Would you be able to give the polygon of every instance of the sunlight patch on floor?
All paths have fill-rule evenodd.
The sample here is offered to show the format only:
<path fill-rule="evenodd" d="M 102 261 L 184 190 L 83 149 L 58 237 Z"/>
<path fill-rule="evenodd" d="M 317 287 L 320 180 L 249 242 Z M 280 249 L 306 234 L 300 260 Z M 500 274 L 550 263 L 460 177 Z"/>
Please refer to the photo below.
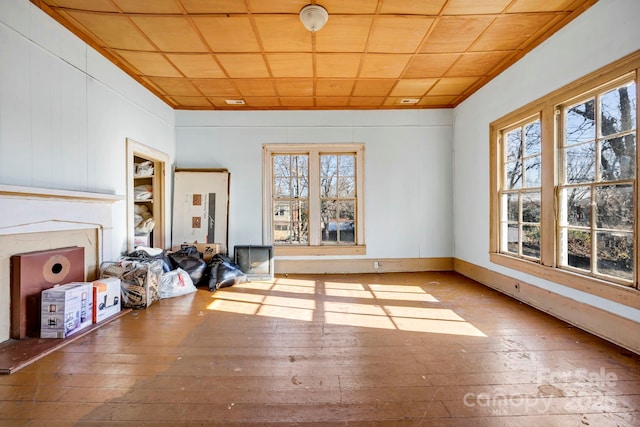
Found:
<path fill-rule="evenodd" d="M 374 295 L 370 291 L 366 290 L 361 290 L 339 289 L 325 289 L 324 294 L 328 296 L 341 297 L 347 298 L 370 299 L 374 299 Z"/>
<path fill-rule="evenodd" d="M 213 300 L 207 309 L 240 314 L 263 316 L 309 322 L 321 320 L 327 324 L 429 333 L 485 337 L 487 336 L 451 309 L 418 305 L 423 304 L 442 304 L 439 300 L 419 286 L 400 285 L 367 284 L 344 282 L 320 282 L 287 278 L 278 278 L 274 282 L 246 283 L 219 290 L 212 294 Z M 315 294 L 323 296 L 317 299 Z"/>
<path fill-rule="evenodd" d="M 384 329 L 388 329 L 392 330 L 396 328 L 390 317 L 383 316 L 351 313 L 338 312 L 325 312 L 325 323 L 329 324 L 338 325 Z"/>
<path fill-rule="evenodd" d="M 372 293 L 377 299 L 396 300 L 412 301 L 433 302 L 439 302 L 436 298 L 429 294 L 425 292 L 421 293 L 404 293 L 398 292 L 376 291 L 372 291 Z"/>
<path fill-rule="evenodd" d="M 274 317 L 294 320 L 311 321 L 313 320 L 314 310 L 310 309 L 296 308 L 288 306 L 284 306 L 262 305 L 259 309 L 256 314 L 260 316 Z"/>

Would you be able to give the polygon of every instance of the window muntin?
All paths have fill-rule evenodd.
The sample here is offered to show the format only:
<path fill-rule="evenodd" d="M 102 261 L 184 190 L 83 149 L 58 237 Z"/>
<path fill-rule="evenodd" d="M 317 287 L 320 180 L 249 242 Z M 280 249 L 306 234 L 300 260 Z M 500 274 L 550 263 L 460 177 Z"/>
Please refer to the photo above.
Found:
<path fill-rule="evenodd" d="M 635 283 L 635 254 L 634 250 L 635 232 L 636 140 L 636 84 L 632 81 L 596 92 L 571 105 L 559 107 L 562 117 L 559 146 L 560 155 L 559 202 L 559 231 L 558 242 L 559 266 L 606 279 L 631 284 Z"/>
<path fill-rule="evenodd" d="M 541 222 L 540 215 L 541 193 L 541 166 L 542 152 L 540 118 L 534 118 L 501 131 L 502 148 L 501 153 L 502 176 L 500 194 L 500 251 L 512 255 L 536 260 L 540 260 Z"/>
<path fill-rule="evenodd" d="M 276 253 L 289 255 L 304 254 L 365 254 L 363 217 L 364 211 L 363 186 L 364 144 L 265 144 L 263 148 L 264 154 L 265 212 L 263 242 L 276 245 Z"/>

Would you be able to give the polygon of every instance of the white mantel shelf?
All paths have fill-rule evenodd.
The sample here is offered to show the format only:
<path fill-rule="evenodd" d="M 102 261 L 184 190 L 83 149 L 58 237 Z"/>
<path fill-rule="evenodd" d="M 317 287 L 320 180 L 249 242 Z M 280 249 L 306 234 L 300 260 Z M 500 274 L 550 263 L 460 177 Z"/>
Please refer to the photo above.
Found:
<path fill-rule="evenodd" d="M 86 192 L 34 187 L 24 186 L 6 185 L 0 184 L 0 196 L 12 196 L 26 198 L 64 199 L 71 200 L 91 202 L 97 202 L 112 203 L 125 200 L 125 196 L 102 193 Z"/>

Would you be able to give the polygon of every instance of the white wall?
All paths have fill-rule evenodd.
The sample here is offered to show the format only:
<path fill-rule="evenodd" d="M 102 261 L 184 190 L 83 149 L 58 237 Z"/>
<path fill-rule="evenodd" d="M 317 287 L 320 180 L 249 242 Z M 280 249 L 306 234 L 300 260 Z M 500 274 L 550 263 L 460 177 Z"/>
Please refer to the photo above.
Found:
<path fill-rule="evenodd" d="M 601 0 L 591 8 L 457 107 L 454 112 L 454 237 L 456 258 L 511 276 L 576 300 L 601 307 L 626 317 L 640 321 L 640 312 L 618 304 L 614 304 L 581 292 L 489 263 L 489 124 L 510 112 L 640 48 L 640 27 L 637 23 L 637 18 L 640 14 L 640 3 L 636 0 Z"/>
<path fill-rule="evenodd" d="M 289 111 L 231 112 L 176 111 L 177 168 L 227 168 L 231 174 L 229 244 L 262 244 L 262 145 L 268 143 L 365 143 L 365 239 L 367 247 L 366 258 L 420 258 L 453 256 L 452 235 L 452 121 L 451 110 L 391 110 L 387 111 Z"/>
<path fill-rule="evenodd" d="M 126 191 L 126 137 L 167 153 L 173 159 L 175 154 L 174 111 L 168 106 L 27 0 L 1 0 L 0 5 L 0 184 L 28 186 L 124 195 Z M 126 249 L 126 204 L 120 201 L 114 207 L 114 239 L 111 247 L 105 251 L 105 259 L 112 259 Z M 170 203 L 166 215 L 170 218 Z"/>

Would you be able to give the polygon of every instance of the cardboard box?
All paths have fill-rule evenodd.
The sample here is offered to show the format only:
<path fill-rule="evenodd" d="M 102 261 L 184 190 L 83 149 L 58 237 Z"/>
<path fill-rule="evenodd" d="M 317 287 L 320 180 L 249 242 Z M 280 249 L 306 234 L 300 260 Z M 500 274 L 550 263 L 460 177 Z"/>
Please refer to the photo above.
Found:
<path fill-rule="evenodd" d="M 225 252 L 224 246 L 219 243 L 196 243 L 192 244 L 203 254 L 203 261 L 207 262 L 216 254 Z"/>
<path fill-rule="evenodd" d="M 151 243 L 150 234 L 145 234 L 143 235 L 135 235 L 134 238 L 134 247 L 142 246 L 143 247 L 151 247 Z"/>
<path fill-rule="evenodd" d="M 73 282 L 62 285 L 57 285 L 52 288 L 43 291 L 41 297 L 41 338 L 65 338 L 89 326 L 93 323 L 92 315 L 93 309 L 92 284 L 89 282 Z"/>
<path fill-rule="evenodd" d="M 93 322 L 98 323 L 111 316 L 121 311 L 121 282 L 119 278 L 110 277 L 97 280 L 92 283 L 93 287 Z"/>
<path fill-rule="evenodd" d="M 183 243 L 182 245 L 172 248 L 172 250 L 177 251 L 183 246 L 195 246 L 199 252 L 203 253 L 203 260 L 208 263 L 214 254 L 220 253 L 224 254 L 226 251 L 225 245 L 218 243 Z"/>

